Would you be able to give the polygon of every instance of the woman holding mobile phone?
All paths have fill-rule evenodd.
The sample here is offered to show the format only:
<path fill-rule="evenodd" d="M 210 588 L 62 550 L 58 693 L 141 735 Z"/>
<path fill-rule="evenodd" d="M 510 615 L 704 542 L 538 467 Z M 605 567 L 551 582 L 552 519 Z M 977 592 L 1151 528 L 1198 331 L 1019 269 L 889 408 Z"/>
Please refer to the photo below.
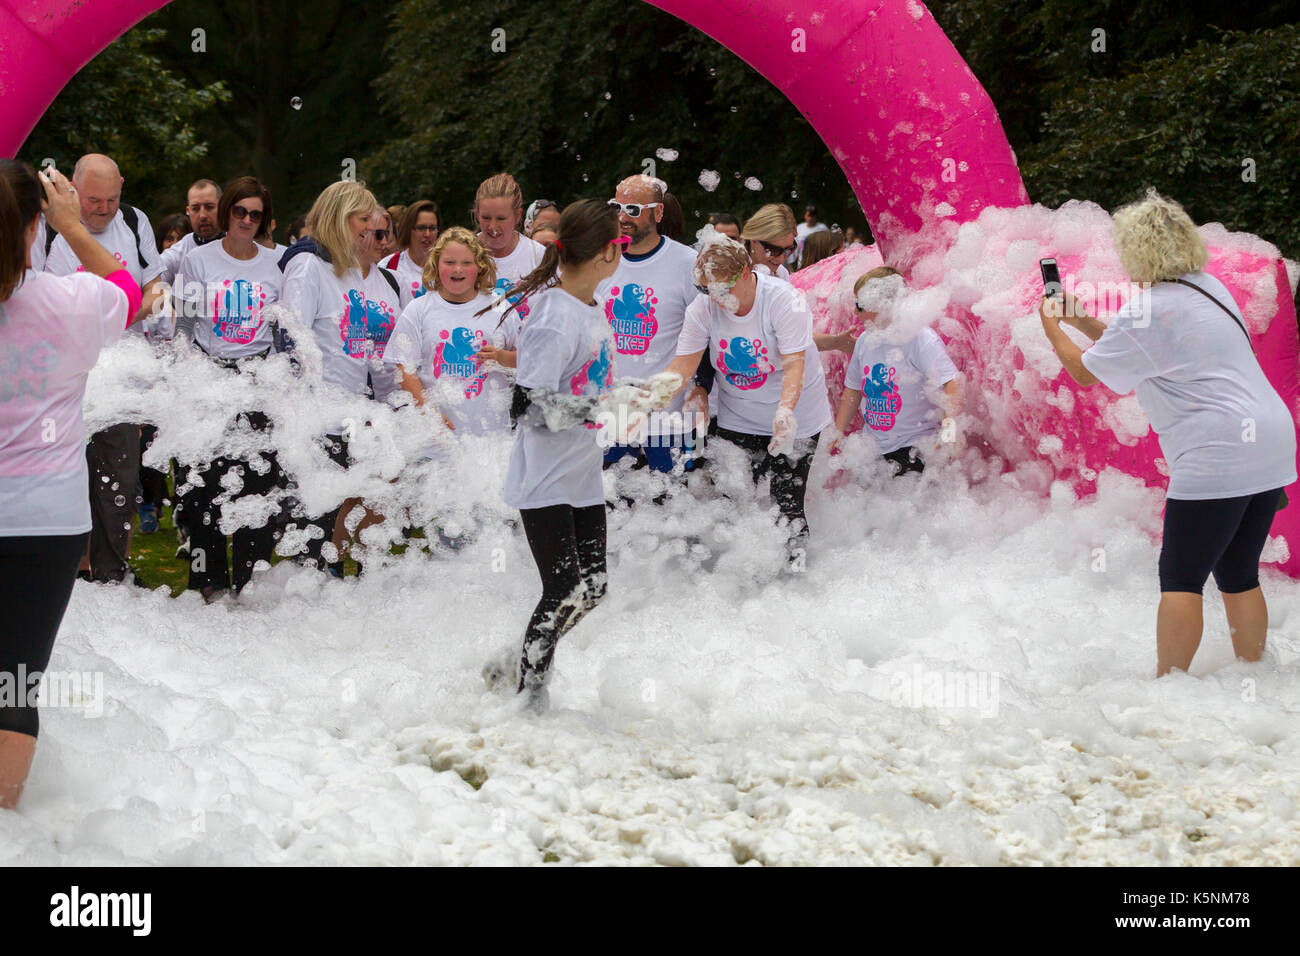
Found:
<path fill-rule="evenodd" d="M 1203 587 L 1211 572 L 1222 594 L 1235 654 L 1242 660 L 1257 661 L 1265 648 L 1268 614 L 1258 575 L 1260 557 L 1286 486 L 1296 481 L 1296 435 L 1291 413 L 1261 371 L 1240 311 L 1224 284 L 1203 270 L 1208 260 L 1207 246 L 1182 206 L 1150 190 L 1145 198 L 1114 213 L 1116 248 L 1129 279 L 1146 286 L 1129 300 L 1108 326 L 1086 314 L 1072 296 L 1044 297 L 1039 309 L 1044 330 L 1067 372 L 1084 388 L 1100 382 L 1121 395 L 1134 391 L 1171 466 L 1158 571 L 1161 593 L 1157 617 L 1157 676 L 1189 668 L 1203 633 Z M 1094 342 L 1085 352 L 1060 328 L 1064 321 Z M 1242 439 L 1248 421 L 1254 441 Z"/>
<path fill-rule="evenodd" d="M 27 164 L 0 158 L 0 352 L 17 358 L 5 372 L 10 399 L 0 403 L 0 604 L 7 618 L 0 634 L 0 675 L 28 674 L 28 686 L 18 686 L 16 694 L 0 695 L 0 810 L 17 806 L 33 759 L 39 727 L 38 710 L 26 702 L 49 661 L 91 527 L 82 405 L 87 378 L 102 349 L 114 344 L 134 317 L 142 317 L 140 289 L 129 273 L 83 226 L 76 190 L 58 170 L 37 175 Z M 60 233 L 86 271 L 63 276 L 31 271 L 30 253 L 43 209 L 48 224 Z"/>

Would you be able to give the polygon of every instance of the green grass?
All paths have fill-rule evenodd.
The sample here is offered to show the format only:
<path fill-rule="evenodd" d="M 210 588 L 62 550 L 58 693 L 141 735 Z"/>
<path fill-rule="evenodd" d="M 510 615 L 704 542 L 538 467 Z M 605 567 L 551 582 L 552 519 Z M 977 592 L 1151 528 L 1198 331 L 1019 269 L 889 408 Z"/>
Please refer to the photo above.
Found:
<path fill-rule="evenodd" d="M 133 530 L 130 547 L 130 564 L 140 582 L 151 589 L 166 585 L 174 598 L 185 591 L 188 585 L 189 559 L 174 557 L 179 543 L 173 520 L 173 506 L 164 506 L 159 517 L 160 530 L 150 534 L 140 533 L 138 510 L 133 519 Z M 350 556 L 345 558 L 345 575 L 356 575 L 356 562 Z M 402 554 L 411 545 L 395 545 L 389 552 L 394 555 Z M 423 529 L 416 529 L 411 537 L 412 541 L 425 539 Z M 289 559 L 274 553 L 269 561 L 273 565 Z M 227 554 L 228 567 L 233 565 L 228 545 Z M 176 500 L 171 495 L 168 500 Z"/>

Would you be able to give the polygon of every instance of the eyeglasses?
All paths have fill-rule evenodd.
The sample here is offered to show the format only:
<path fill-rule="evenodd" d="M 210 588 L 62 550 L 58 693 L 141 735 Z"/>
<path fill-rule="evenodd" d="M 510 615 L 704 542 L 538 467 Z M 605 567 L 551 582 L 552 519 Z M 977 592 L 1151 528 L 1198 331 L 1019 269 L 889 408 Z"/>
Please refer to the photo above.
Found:
<path fill-rule="evenodd" d="M 417 225 L 413 227 L 413 231 L 421 233 L 429 233 L 436 234 L 440 231 L 438 226 L 434 225 Z"/>
<path fill-rule="evenodd" d="M 381 242 L 386 240 L 389 235 L 389 230 L 385 229 L 376 229 L 372 231 L 375 240 Z"/>
<path fill-rule="evenodd" d="M 238 220 L 248 219 L 254 224 L 261 224 L 263 217 L 263 210 L 250 210 L 243 206 L 237 204 L 232 206 L 231 213 Z"/>
<path fill-rule="evenodd" d="M 769 256 L 776 257 L 788 256 L 794 252 L 798 244 L 792 244 L 788 247 L 784 247 L 764 241 L 758 240 Z"/>
<path fill-rule="evenodd" d="M 662 204 L 657 202 L 653 203 L 622 203 L 615 199 L 608 200 L 608 205 L 620 210 L 630 218 L 638 218 L 644 210 L 660 206 Z"/>

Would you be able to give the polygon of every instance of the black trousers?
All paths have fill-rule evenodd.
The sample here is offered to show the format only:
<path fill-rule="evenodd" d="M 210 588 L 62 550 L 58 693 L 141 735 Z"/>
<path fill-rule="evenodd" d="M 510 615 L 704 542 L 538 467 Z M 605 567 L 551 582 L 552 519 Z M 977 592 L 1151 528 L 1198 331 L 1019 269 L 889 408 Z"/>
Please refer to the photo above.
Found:
<path fill-rule="evenodd" d="M 1204 583 L 1212 572 L 1221 594 L 1239 594 L 1259 587 L 1258 569 L 1259 561 L 1275 516 L 1281 488 L 1250 495 L 1223 499 L 1184 500 L 1167 498 L 1163 527 L 1163 539 L 1158 565 L 1161 592 L 1203 593 Z"/>
<path fill-rule="evenodd" d="M 893 476 L 898 477 L 910 473 L 923 473 L 925 466 L 924 460 L 917 449 L 913 446 L 904 446 L 904 447 L 883 455 L 883 459 L 891 463 L 894 469 Z"/>
<path fill-rule="evenodd" d="M 162 503 L 167 496 L 167 476 L 161 471 L 146 467 L 142 463 L 139 476 L 141 504 L 153 504 L 161 517 Z M 142 457 L 157 435 L 157 427 L 152 425 L 143 425 L 140 430 L 140 453 Z"/>
<path fill-rule="evenodd" d="M 240 528 L 230 536 L 232 569 L 227 562 L 227 536 L 220 531 L 221 506 L 213 500 L 225 493 L 220 481 L 232 468 L 241 473 L 243 485 L 240 491 L 230 496 L 232 500 L 247 496 L 264 495 L 283 485 L 283 476 L 273 453 L 263 455 L 271 465 L 265 474 L 258 474 L 248 461 L 220 456 L 199 474 L 203 484 L 190 489 L 185 498 L 190 537 L 190 559 L 189 588 L 199 590 L 207 587 L 240 591 L 250 581 L 256 561 L 270 561 L 274 549 L 276 526 L 271 518 L 258 529 Z M 261 412 L 247 412 L 240 416 L 253 430 L 262 431 L 269 427 L 269 419 Z"/>
<path fill-rule="evenodd" d="M 92 580 L 99 582 L 123 581 L 127 569 L 131 523 L 136 511 L 135 497 L 140 468 L 140 428 L 133 424 L 117 424 L 94 434 L 87 446 L 86 452 L 90 478 L 89 496 L 92 519 L 89 547 L 90 572 Z"/>
<path fill-rule="evenodd" d="M 743 449 L 750 456 L 752 477 L 756 484 L 764 475 L 770 475 L 771 494 L 783 517 L 789 521 L 792 544 L 807 537 L 808 529 L 804 506 L 808 477 L 820 434 L 804 439 L 797 439 L 794 444 L 794 456 L 781 455 L 773 456 L 767 450 L 772 436 L 744 434 L 719 427 L 716 432 L 716 438 L 726 441 Z"/>
<path fill-rule="evenodd" d="M 607 586 L 606 549 L 606 514 L 604 504 L 583 508 L 561 505 L 520 511 L 524 530 L 541 578 L 543 591 L 525 632 L 519 689 L 541 686 L 550 667 L 558 640 L 575 626 L 604 596 Z"/>
<path fill-rule="evenodd" d="M 39 724 L 37 707 L 28 705 L 28 682 L 17 683 L 19 674 L 24 673 L 30 678 L 45 672 L 57 633 L 75 582 L 77 569 L 86 548 L 88 533 L 64 536 L 0 537 L 0 607 L 4 607 L 5 623 L 0 630 L 0 672 L 14 682 L 12 700 L 0 692 L 0 730 L 22 733 L 34 737 L 38 736 Z"/>

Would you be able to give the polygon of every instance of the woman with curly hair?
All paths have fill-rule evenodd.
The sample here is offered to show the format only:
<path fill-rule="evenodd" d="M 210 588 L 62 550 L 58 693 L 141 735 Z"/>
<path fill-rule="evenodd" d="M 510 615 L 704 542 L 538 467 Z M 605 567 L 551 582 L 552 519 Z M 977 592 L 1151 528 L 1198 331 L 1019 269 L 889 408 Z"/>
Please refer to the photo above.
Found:
<path fill-rule="evenodd" d="M 1296 434 L 1290 411 L 1268 381 L 1256 359 L 1241 311 L 1222 282 L 1203 270 L 1209 258 L 1205 242 L 1182 206 L 1150 190 L 1144 198 L 1114 213 L 1115 240 L 1120 260 L 1130 279 L 1145 287 L 1128 301 L 1109 326 L 1086 314 L 1071 296 L 1042 299 L 1040 314 L 1045 332 L 1066 370 L 1084 388 L 1100 382 L 1119 394 L 1135 393 L 1157 436 L 1170 469 L 1159 570 L 1161 596 L 1157 617 L 1157 676 L 1188 669 L 1201 640 L 1203 625 L 1202 589 L 1211 572 L 1222 594 L 1235 654 L 1246 661 L 1258 661 L 1265 646 L 1268 615 L 1258 576 L 1259 559 L 1285 486 L 1296 481 Z M 1061 328 L 1064 321 L 1095 343 L 1084 352 Z"/>

